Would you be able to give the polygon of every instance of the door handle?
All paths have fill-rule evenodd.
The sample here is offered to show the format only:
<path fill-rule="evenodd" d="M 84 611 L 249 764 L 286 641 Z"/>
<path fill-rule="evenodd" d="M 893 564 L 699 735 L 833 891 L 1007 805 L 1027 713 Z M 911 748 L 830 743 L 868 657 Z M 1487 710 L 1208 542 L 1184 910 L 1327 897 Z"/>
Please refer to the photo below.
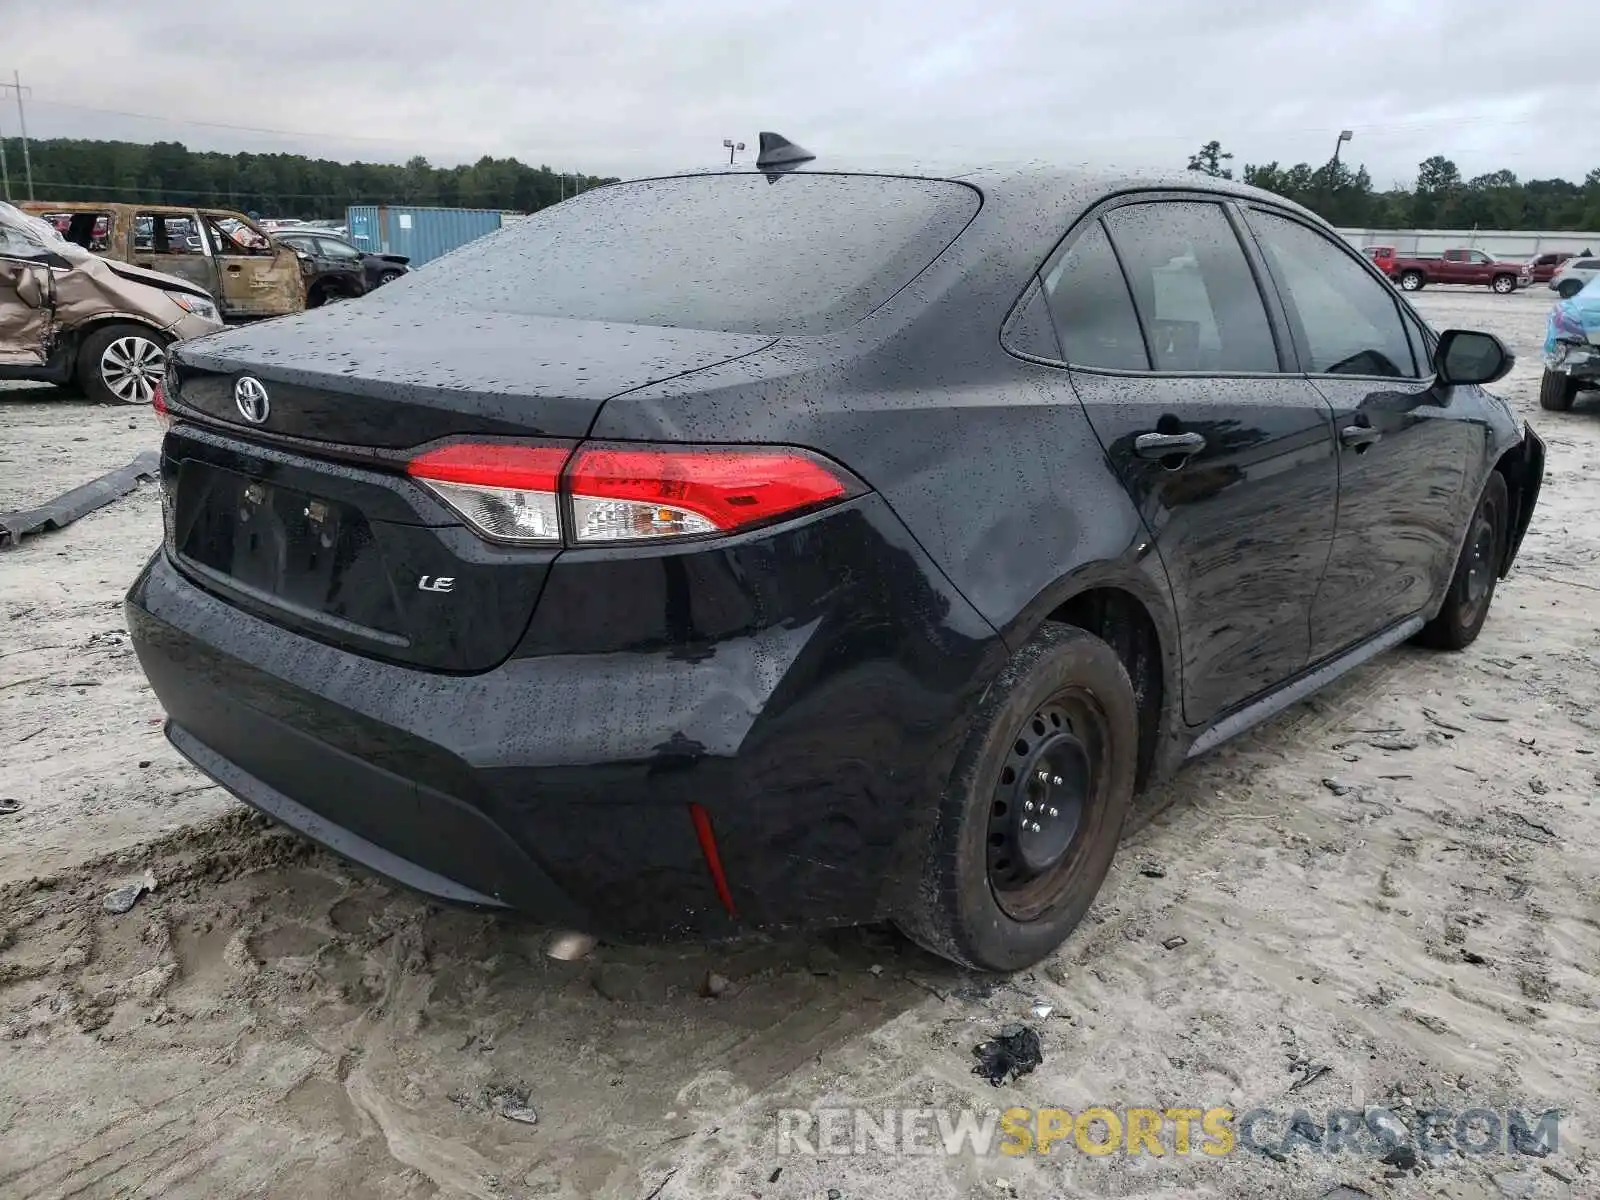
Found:
<path fill-rule="evenodd" d="M 1381 431 L 1369 425 L 1352 425 L 1343 428 L 1340 433 L 1341 443 L 1345 446 L 1355 448 L 1358 452 L 1379 440 L 1383 436 Z"/>
<path fill-rule="evenodd" d="M 1138 434 L 1134 443 L 1135 452 L 1141 458 L 1158 460 L 1176 456 L 1185 459 L 1203 450 L 1206 444 L 1204 436 L 1196 432 L 1170 433 L 1151 433 Z"/>

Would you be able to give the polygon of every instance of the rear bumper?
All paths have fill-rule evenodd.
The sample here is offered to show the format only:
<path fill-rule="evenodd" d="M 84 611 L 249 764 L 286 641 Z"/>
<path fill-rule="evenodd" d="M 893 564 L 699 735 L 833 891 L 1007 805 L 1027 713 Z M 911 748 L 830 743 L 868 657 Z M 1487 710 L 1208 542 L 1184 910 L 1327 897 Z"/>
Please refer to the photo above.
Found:
<path fill-rule="evenodd" d="M 680 553 L 567 555 L 556 565 L 519 654 L 484 674 L 447 675 L 377 661 L 300 635 L 243 611 L 199 587 L 158 551 L 129 592 L 126 615 L 141 664 L 169 715 L 168 736 L 182 753 L 236 796 L 348 858 L 445 901 L 522 910 L 542 919 L 618 936 L 715 935 L 747 929 L 855 922 L 885 916 L 930 828 L 936 802 L 979 696 L 1005 658 L 997 635 L 934 568 L 876 495 L 795 525 Z M 690 813 L 692 803 L 709 813 L 734 908 L 721 903 Z M 819 537 L 853 564 L 822 589 L 783 576 L 840 556 L 820 551 Z M 728 619 L 740 593 L 760 618 Z M 573 609 L 587 598 L 604 622 Z"/>

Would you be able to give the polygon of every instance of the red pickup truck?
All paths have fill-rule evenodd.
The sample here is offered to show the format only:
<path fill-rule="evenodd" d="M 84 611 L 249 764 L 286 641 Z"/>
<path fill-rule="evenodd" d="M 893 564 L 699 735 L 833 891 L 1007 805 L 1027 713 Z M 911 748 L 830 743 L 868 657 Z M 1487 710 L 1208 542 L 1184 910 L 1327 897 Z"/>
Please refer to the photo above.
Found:
<path fill-rule="evenodd" d="M 1436 257 L 1392 257 L 1378 262 L 1381 267 L 1405 291 L 1416 291 L 1429 284 L 1485 285 L 1500 294 L 1508 294 L 1530 282 L 1525 264 L 1499 260 L 1479 249 L 1451 249 Z"/>

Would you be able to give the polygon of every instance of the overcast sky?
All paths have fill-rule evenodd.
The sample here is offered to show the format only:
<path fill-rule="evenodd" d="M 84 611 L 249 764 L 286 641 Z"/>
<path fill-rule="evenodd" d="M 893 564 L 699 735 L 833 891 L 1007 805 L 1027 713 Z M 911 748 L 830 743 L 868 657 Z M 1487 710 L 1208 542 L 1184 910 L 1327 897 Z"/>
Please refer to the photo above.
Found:
<path fill-rule="evenodd" d="M 1355 130 L 1344 159 L 1367 164 L 1378 187 L 1413 180 L 1417 162 L 1433 152 L 1453 157 L 1466 177 L 1507 166 L 1523 178 L 1562 175 L 1575 180 L 1600 163 L 1600 75 L 1576 25 L 1573 0 L 1024 0 L 884 2 L 869 0 L 578 0 L 530 5 L 434 0 L 220 0 L 180 5 L 87 0 L 42 7 L 0 0 L 0 76 L 21 70 L 31 135 L 182 141 L 193 149 L 290 151 L 337 159 L 402 160 L 417 152 L 444 166 L 486 154 L 621 177 L 717 162 L 724 136 L 754 144 L 758 129 L 775 129 L 822 155 L 894 152 L 942 158 L 1091 160 L 1133 166 L 1181 167 L 1200 142 L 1216 137 L 1243 162 L 1326 162 L 1340 127 Z M 17 134 L 15 105 L 0 106 L 0 131 Z"/>

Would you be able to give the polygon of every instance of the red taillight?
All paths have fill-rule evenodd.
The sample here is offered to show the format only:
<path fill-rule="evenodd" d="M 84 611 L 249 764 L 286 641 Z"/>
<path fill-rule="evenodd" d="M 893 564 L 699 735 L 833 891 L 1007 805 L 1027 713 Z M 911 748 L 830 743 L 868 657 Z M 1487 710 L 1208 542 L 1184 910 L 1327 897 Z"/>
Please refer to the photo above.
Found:
<path fill-rule="evenodd" d="M 637 447 L 613 446 L 580 447 L 567 474 L 566 488 L 572 499 L 575 543 L 640 540 L 727 533 L 803 512 L 857 494 L 858 487 L 819 457 L 797 449 L 764 447 Z"/>
<path fill-rule="evenodd" d="M 560 474 L 571 450 L 563 446 L 488 443 L 450 445 L 426 452 L 407 464 L 408 474 L 418 479 L 480 532 L 497 540 L 520 543 L 560 544 L 559 489 Z"/>
<path fill-rule="evenodd" d="M 163 384 L 159 382 L 155 386 L 151 402 L 152 411 L 159 424 L 164 428 L 170 428 L 172 421 L 171 413 L 166 401 Z"/>
<path fill-rule="evenodd" d="M 566 540 L 573 544 L 655 540 L 729 533 L 793 516 L 862 493 L 859 482 L 815 454 L 786 447 L 583 445 L 572 451 L 563 446 L 502 443 L 455 444 L 426 452 L 410 462 L 406 469 L 481 533 L 498 541 L 560 544 L 563 500 L 568 500 L 571 524 Z"/>

